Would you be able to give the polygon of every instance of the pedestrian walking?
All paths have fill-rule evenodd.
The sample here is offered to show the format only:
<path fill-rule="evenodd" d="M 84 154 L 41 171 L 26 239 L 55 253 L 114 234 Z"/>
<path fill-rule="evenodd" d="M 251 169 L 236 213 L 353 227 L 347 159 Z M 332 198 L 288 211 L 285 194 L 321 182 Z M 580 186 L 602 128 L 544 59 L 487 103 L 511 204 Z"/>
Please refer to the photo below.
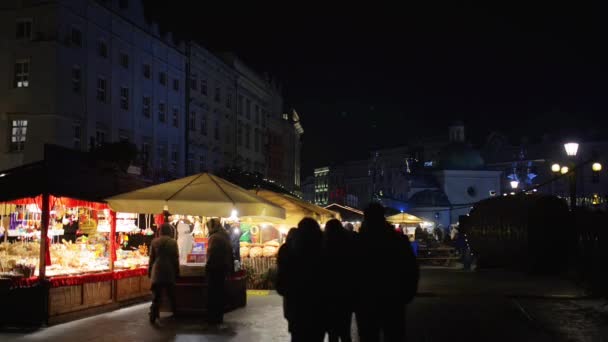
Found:
<path fill-rule="evenodd" d="M 234 268 L 234 264 L 230 239 L 228 235 L 218 219 L 212 219 L 207 222 L 209 233 L 207 254 L 207 262 L 205 266 L 205 272 L 207 280 L 207 323 L 211 326 L 220 326 L 223 322 L 225 299 L 225 281 L 227 276 L 231 273 Z"/>
<path fill-rule="evenodd" d="M 290 331 L 293 342 L 322 342 L 324 337 L 323 298 L 320 294 L 324 283 L 322 278 L 324 271 L 322 264 L 322 234 L 319 224 L 311 218 L 305 218 L 299 222 L 293 246 L 288 248 L 289 260 L 287 269 L 283 269 L 288 275 L 289 279 L 286 290 L 288 301 L 288 311 Z"/>
<path fill-rule="evenodd" d="M 151 289 L 153 293 L 153 298 L 149 314 L 150 323 L 154 324 L 159 317 L 159 307 L 162 300 L 162 293 L 166 292 L 173 313 L 176 314 L 175 301 L 175 287 L 176 277 L 179 276 L 179 260 L 178 245 L 176 240 L 172 238 L 173 230 L 169 223 L 164 223 L 161 227 L 160 231 L 161 235 L 152 241 L 150 247 L 150 253 L 148 271 L 148 275 L 151 279 Z"/>
<path fill-rule="evenodd" d="M 276 285 L 277 293 L 282 296 L 283 302 L 283 309 L 284 317 L 288 323 L 288 332 L 292 332 L 291 328 L 293 316 L 289 303 L 290 299 L 289 285 L 293 274 L 289 273 L 294 271 L 294 267 L 290 267 L 290 257 L 294 250 L 294 243 L 297 232 L 297 228 L 294 227 L 289 230 L 284 244 L 279 248 L 277 260 L 277 281 Z"/>
<path fill-rule="evenodd" d="M 373 202 L 364 212 L 364 219 L 358 239 L 357 246 L 359 253 L 358 263 L 364 274 L 359 280 L 358 297 L 356 315 L 360 339 L 361 342 L 373 342 L 380 341 L 380 336 L 384 335 L 384 341 L 405 341 L 406 306 L 413 298 L 417 290 L 419 269 L 410 244 L 408 238 L 395 232 L 391 225 L 386 222 L 384 215 L 384 206 Z"/>
<path fill-rule="evenodd" d="M 338 220 L 332 219 L 326 223 L 325 227 L 323 243 L 323 264 L 325 272 L 323 281 L 326 285 L 323 293 L 325 304 L 325 331 L 329 337 L 329 342 L 351 342 L 351 322 L 354 309 L 354 292 L 353 288 L 354 278 L 354 254 L 353 237 L 350 232 L 346 230 Z"/>

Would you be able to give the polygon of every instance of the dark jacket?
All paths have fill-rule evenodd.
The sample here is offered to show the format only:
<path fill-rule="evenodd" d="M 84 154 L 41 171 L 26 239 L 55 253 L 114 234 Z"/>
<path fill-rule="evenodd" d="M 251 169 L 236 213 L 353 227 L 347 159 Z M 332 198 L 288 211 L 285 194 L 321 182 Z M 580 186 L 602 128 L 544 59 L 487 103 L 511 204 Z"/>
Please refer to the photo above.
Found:
<path fill-rule="evenodd" d="M 151 241 L 148 274 L 152 283 L 175 283 L 176 277 L 179 276 L 179 255 L 177 242 L 173 238 L 166 236 L 162 236 Z"/>
<path fill-rule="evenodd" d="M 359 292 L 360 304 L 365 304 L 377 303 L 381 306 L 386 305 L 404 305 L 412 300 L 417 291 L 419 275 L 419 268 L 411 246 L 407 236 L 397 233 L 385 220 L 376 222 L 365 222 L 361 232 L 358 237 L 357 246 L 359 266 L 365 272 L 365 276 L 360 277 Z"/>
<path fill-rule="evenodd" d="M 234 268 L 234 264 L 231 245 L 229 236 L 223 228 L 220 226 L 216 229 L 210 228 L 210 236 L 208 240 L 207 261 L 205 268 L 207 272 L 222 272 L 229 274 Z"/>

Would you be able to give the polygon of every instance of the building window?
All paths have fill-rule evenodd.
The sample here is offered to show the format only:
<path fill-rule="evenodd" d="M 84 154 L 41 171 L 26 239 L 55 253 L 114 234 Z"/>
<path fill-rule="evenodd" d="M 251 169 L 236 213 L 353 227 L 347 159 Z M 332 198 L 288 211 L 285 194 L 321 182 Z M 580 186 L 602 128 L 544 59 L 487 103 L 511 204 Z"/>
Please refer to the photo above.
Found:
<path fill-rule="evenodd" d="M 72 67 L 72 88 L 74 92 L 79 93 L 80 93 L 81 89 L 81 70 L 80 66 L 76 65 Z"/>
<path fill-rule="evenodd" d="M 142 100 L 142 108 L 143 116 L 147 118 L 149 118 L 151 115 L 151 98 L 148 96 L 144 96 Z"/>
<path fill-rule="evenodd" d="M 237 126 L 237 142 L 238 146 L 242 146 L 243 144 L 243 125 L 241 121 L 239 119 Z"/>
<path fill-rule="evenodd" d="M 73 129 L 74 136 L 73 137 L 74 149 L 79 150 L 81 149 L 81 137 L 82 135 L 81 128 L 80 124 L 74 124 Z"/>
<path fill-rule="evenodd" d="M 259 128 L 255 128 L 254 133 L 254 142 L 255 152 L 259 152 L 260 148 L 260 133 L 258 129 Z"/>
<path fill-rule="evenodd" d="M 197 90 L 198 86 L 197 74 L 196 76 L 194 73 L 190 79 L 190 85 L 192 90 Z"/>
<path fill-rule="evenodd" d="M 243 115 L 243 96 L 238 96 L 237 105 L 237 111 L 239 115 Z"/>
<path fill-rule="evenodd" d="M 76 46 L 81 47 L 82 45 L 82 35 L 81 31 L 77 28 L 76 27 L 72 27 L 71 30 L 71 43 Z"/>
<path fill-rule="evenodd" d="M 188 153 L 187 158 L 187 166 L 186 164 L 188 174 L 192 174 L 195 172 L 194 169 L 194 156 L 192 153 Z"/>
<path fill-rule="evenodd" d="M 32 23 L 32 19 L 26 18 L 28 19 L 18 19 L 16 23 L 16 39 L 23 40 L 30 40 L 31 38 Z"/>
<path fill-rule="evenodd" d="M 144 165 L 147 165 L 150 158 L 150 146 L 148 142 L 144 141 L 142 144 L 141 151 L 141 155 Z"/>
<path fill-rule="evenodd" d="M 221 89 L 220 87 L 216 87 L 215 89 L 214 100 L 219 103 L 220 101 L 221 103 Z"/>
<path fill-rule="evenodd" d="M 105 41 L 101 40 L 99 41 L 98 42 L 98 55 L 103 58 L 107 58 L 108 56 L 108 47 Z"/>
<path fill-rule="evenodd" d="M 126 87 L 121 87 L 120 92 L 120 105 L 121 109 L 126 110 L 130 109 L 129 108 L 129 89 Z"/>
<path fill-rule="evenodd" d="M 189 124 L 190 128 L 189 126 L 190 131 L 196 131 L 196 112 L 193 111 L 190 113 Z"/>
<path fill-rule="evenodd" d="M 256 103 L 255 108 L 255 112 L 254 110 L 255 116 L 255 123 L 258 124 L 259 124 L 260 118 L 260 114 L 259 107 Z"/>
<path fill-rule="evenodd" d="M 167 78 L 166 73 L 162 72 L 159 72 L 159 83 L 162 85 L 166 85 L 167 81 Z"/>
<path fill-rule="evenodd" d="M 119 0 L 119 5 L 120 9 L 128 9 L 129 6 L 128 1 L 129 0 Z"/>
<path fill-rule="evenodd" d="M 225 126 L 225 134 L 224 132 L 225 142 L 226 144 L 230 144 L 230 136 L 231 138 L 230 131 L 231 131 L 230 126 Z"/>
<path fill-rule="evenodd" d="M 12 120 L 11 138 L 10 151 L 15 152 L 23 151 L 25 144 L 26 140 L 28 120 Z"/>
<path fill-rule="evenodd" d="M 29 79 L 30 59 L 25 59 L 23 60 L 17 60 L 15 63 L 14 87 L 18 88 L 29 87 Z"/>
<path fill-rule="evenodd" d="M 200 131 L 203 136 L 206 136 L 207 134 L 207 114 L 203 113 L 201 116 L 200 127 Z"/>
<path fill-rule="evenodd" d="M 220 126 L 219 120 L 216 119 L 214 125 L 214 138 L 215 140 L 219 140 L 220 138 L 220 131 L 219 124 Z"/>
<path fill-rule="evenodd" d="M 178 145 L 174 144 L 172 144 L 171 159 L 171 171 L 176 172 L 177 170 L 177 168 L 179 157 Z"/>
<path fill-rule="evenodd" d="M 201 93 L 202 95 L 206 95 L 208 94 L 207 87 L 207 81 L 206 79 L 202 79 L 201 82 Z"/>
<path fill-rule="evenodd" d="M 124 53 L 120 53 L 120 65 L 125 68 L 128 68 L 129 66 L 129 58 L 128 54 Z"/>
<path fill-rule="evenodd" d="M 204 155 L 200 155 L 199 158 L 199 171 L 201 172 L 205 172 L 206 170 L 206 164 L 205 157 Z"/>
<path fill-rule="evenodd" d="M 251 129 L 250 125 L 246 125 L 245 134 L 245 147 L 249 149 L 250 147 L 250 139 Z"/>
<path fill-rule="evenodd" d="M 144 64 L 143 67 L 143 74 L 144 78 L 149 79 L 151 79 L 151 68 L 150 64 Z"/>
<path fill-rule="evenodd" d="M 173 82 L 173 88 L 175 91 L 179 91 L 179 81 L 178 79 L 174 79 Z"/>
<path fill-rule="evenodd" d="M 226 108 L 231 108 L 232 100 L 232 93 L 228 91 L 227 90 L 226 101 Z"/>
<path fill-rule="evenodd" d="M 164 103 L 159 103 L 158 106 L 158 113 L 159 121 L 163 123 L 166 122 L 166 108 Z"/>
<path fill-rule="evenodd" d="M 105 143 L 105 132 L 103 131 L 97 130 L 96 133 L 96 142 L 97 148 Z"/>
<path fill-rule="evenodd" d="M 105 103 L 107 99 L 107 84 L 106 79 L 102 77 L 98 77 L 97 82 L 97 100 Z"/>
<path fill-rule="evenodd" d="M 251 116 L 251 101 L 252 100 L 248 99 L 246 101 L 246 116 L 249 120 Z"/>
<path fill-rule="evenodd" d="M 179 112 L 177 108 L 173 108 L 172 117 L 172 123 L 173 127 L 178 127 L 179 121 L 178 123 Z"/>

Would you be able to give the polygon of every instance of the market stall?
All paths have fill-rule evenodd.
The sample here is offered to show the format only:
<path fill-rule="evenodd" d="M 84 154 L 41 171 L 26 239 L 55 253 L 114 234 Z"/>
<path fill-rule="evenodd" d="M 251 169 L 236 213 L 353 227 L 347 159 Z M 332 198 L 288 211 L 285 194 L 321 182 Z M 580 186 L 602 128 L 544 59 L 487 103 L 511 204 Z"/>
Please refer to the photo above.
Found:
<path fill-rule="evenodd" d="M 178 313 L 202 313 L 206 311 L 206 301 L 205 294 L 206 280 L 204 274 L 207 243 L 206 222 L 208 218 L 220 218 L 225 227 L 240 234 L 239 223 L 242 219 L 251 218 L 270 220 L 285 218 L 285 210 L 227 181 L 208 173 L 202 173 L 108 198 L 107 201 L 112 209 L 118 212 L 139 213 L 156 213 L 165 212 L 165 219 L 174 226 L 180 252 L 180 276 L 177 281 L 176 297 Z M 237 271 L 227 280 L 226 287 L 228 295 L 227 310 L 246 305 L 245 286 L 245 272 Z"/>
<path fill-rule="evenodd" d="M 297 225 L 303 218 L 308 217 L 315 219 L 322 226 L 331 219 L 341 217 L 338 213 L 325 209 L 292 196 L 263 189 L 250 190 L 262 198 L 281 207 L 285 210 L 285 219 L 267 220 L 255 217 L 242 220 L 240 224 L 240 255 L 243 265 L 250 273 L 248 288 L 266 289 L 272 286 L 273 273 L 276 269 L 276 259 L 280 245 L 283 244 L 288 231 Z"/>
<path fill-rule="evenodd" d="M 415 237 L 416 228 L 420 227 L 425 223 L 422 219 L 416 216 L 403 212 L 387 217 L 386 219 L 389 223 L 393 224 L 397 230 L 401 231 L 404 235 L 408 235 L 411 239 Z"/>
<path fill-rule="evenodd" d="M 352 207 L 335 203 L 333 203 L 324 207 L 325 209 L 339 213 L 343 224 L 352 224 L 355 231 L 358 231 L 362 222 L 364 218 L 364 214 L 362 211 Z"/>
<path fill-rule="evenodd" d="M 128 270 L 113 269 L 116 258 L 113 234 L 114 216 L 105 203 L 101 202 L 100 197 L 137 187 L 140 183 L 133 181 L 113 169 L 96 166 L 94 162 L 69 158 L 71 168 L 62 169 L 65 159 L 61 153 L 55 157 L 18 168 L 0 172 L 0 227 L 0 301 L 5 309 L 1 310 L 0 324 L 19 325 L 37 325 L 62 321 L 84 316 L 102 309 L 114 307 L 116 303 L 116 282 L 118 278 L 135 277 L 142 272 L 134 267 Z"/>

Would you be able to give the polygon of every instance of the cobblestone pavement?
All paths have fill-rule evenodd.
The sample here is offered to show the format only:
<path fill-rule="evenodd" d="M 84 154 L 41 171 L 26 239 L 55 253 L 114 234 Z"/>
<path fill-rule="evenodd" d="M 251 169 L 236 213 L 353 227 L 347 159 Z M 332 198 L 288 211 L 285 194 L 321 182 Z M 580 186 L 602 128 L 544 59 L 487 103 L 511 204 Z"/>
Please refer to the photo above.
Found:
<path fill-rule="evenodd" d="M 511 287 L 494 283 L 499 280 L 504 282 L 504 276 L 493 276 L 488 279 L 477 279 L 481 274 L 461 274 L 456 272 L 428 271 L 424 270 L 421 285 L 421 293 L 408 308 L 408 329 L 409 341 L 595 341 L 606 341 L 606 317 L 597 310 L 598 301 L 578 299 L 560 299 L 564 295 L 572 296 L 577 291 L 563 284 L 557 284 L 542 291 L 546 298 L 527 297 L 519 298 L 503 292 L 512 287 L 524 291 L 527 287 L 520 283 Z M 142 304 L 76 321 L 41 329 L 30 333 L 0 333 L 0 341 L 219 341 L 289 341 L 286 324 L 282 314 L 282 302 L 279 296 L 271 293 L 267 296 L 249 296 L 247 307 L 230 313 L 226 315 L 227 329 L 219 332 L 205 330 L 197 318 L 183 318 L 175 319 L 162 316 L 159 326 L 151 326 L 147 321 L 148 304 Z M 475 287 L 483 285 L 491 287 L 475 291 Z M 353 323 L 353 336 L 356 336 L 356 328 Z"/>

